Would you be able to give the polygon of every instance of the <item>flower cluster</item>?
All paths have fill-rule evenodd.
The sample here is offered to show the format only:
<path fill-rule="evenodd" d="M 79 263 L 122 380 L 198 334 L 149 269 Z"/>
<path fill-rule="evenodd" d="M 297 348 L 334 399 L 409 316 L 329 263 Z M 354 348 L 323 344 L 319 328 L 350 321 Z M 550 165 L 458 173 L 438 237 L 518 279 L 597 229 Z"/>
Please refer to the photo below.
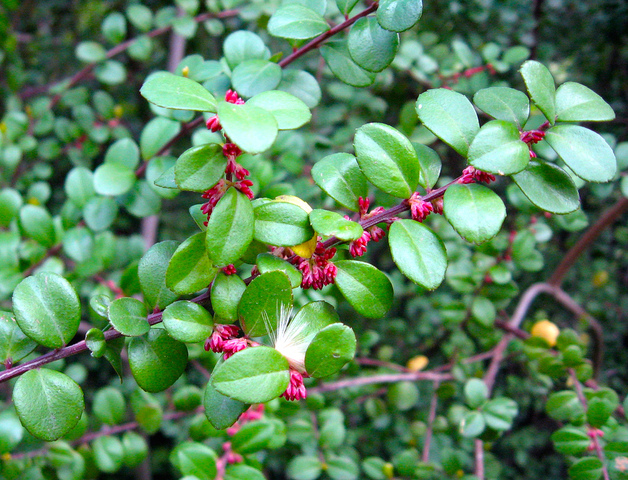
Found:
<path fill-rule="evenodd" d="M 296 265 L 303 275 L 301 286 L 303 289 L 310 288 L 317 290 L 321 289 L 325 286 L 334 283 L 337 272 L 337 267 L 330 261 L 336 253 L 336 249 L 332 247 L 330 248 L 325 248 L 322 242 L 318 242 L 315 251 L 308 260 L 296 255 L 292 258 L 291 262 Z"/>
<path fill-rule="evenodd" d="M 229 264 L 221 269 L 224 274 L 228 276 L 231 275 L 236 274 L 237 272 L 236 268 L 233 264 Z"/>
<path fill-rule="evenodd" d="M 469 166 L 463 170 L 463 173 L 460 179 L 458 179 L 457 183 L 462 184 L 466 184 L 478 182 L 490 183 L 496 180 L 495 176 L 486 172 L 479 170 L 472 166 Z"/>
<path fill-rule="evenodd" d="M 234 325 L 229 325 L 215 324 L 213 333 L 205 342 L 204 347 L 206 351 L 211 350 L 216 353 L 224 353 L 224 358 L 225 360 L 234 354 L 246 348 L 249 344 L 247 339 L 242 337 L 238 338 L 239 328 Z"/>
<path fill-rule="evenodd" d="M 290 378 L 289 385 L 285 392 L 280 395 L 290 401 L 294 401 L 304 399 L 307 397 L 307 392 L 303 382 L 303 375 L 296 370 L 291 368 L 290 371 Z"/>
<path fill-rule="evenodd" d="M 434 211 L 434 207 L 432 203 L 423 201 L 421 197 L 418 192 L 414 192 L 411 197 L 407 201 L 411 210 L 411 214 L 413 219 L 421 223 L 430 213 Z"/>
<path fill-rule="evenodd" d="M 353 257 L 362 256 L 366 251 L 368 242 L 372 240 L 377 242 L 383 238 L 385 234 L 384 230 L 376 225 L 374 225 L 365 229 L 361 237 L 351 242 L 349 246 L 349 252 Z M 370 203 L 369 198 L 358 197 L 360 221 L 366 220 L 384 211 L 384 207 L 377 207 L 370 212 L 368 210 Z M 344 217 L 348 219 L 348 215 Z"/>
<path fill-rule="evenodd" d="M 526 131 L 520 134 L 520 140 L 527 144 L 530 149 L 530 158 L 536 158 L 536 153 L 532 149 L 532 145 L 537 143 L 541 141 L 545 136 L 545 131 L 540 129 L 536 130 Z"/>
<path fill-rule="evenodd" d="M 207 120 L 206 124 L 207 128 L 213 132 L 217 132 L 223 129 L 221 125 L 217 115 L 214 115 Z M 232 90 L 228 90 L 225 95 L 225 100 L 226 102 L 240 105 L 245 103 L 243 99 L 240 98 L 236 92 Z"/>
<path fill-rule="evenodd" d="M 249 422 L 258 420 L 262 418 L 264 413 L 265 408 L 264 404 L 258 404 L 248 408 L 231 427 L 227 428 L 226 433 L 230 436 L 235 435 L 241 428 L 245 424 Z"/>

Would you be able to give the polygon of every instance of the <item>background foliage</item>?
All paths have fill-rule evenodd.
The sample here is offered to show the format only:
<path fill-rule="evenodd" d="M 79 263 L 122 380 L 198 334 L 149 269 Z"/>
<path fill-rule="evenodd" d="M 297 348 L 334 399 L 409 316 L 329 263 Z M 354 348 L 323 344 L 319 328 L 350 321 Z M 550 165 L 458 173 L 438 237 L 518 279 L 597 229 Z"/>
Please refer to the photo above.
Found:
<path fill-rule="evenodd" d="M 627 8 L 622 2 L 553 2 L 426 1 L 419 23 L 400 34 L 399 46 L 364 54 L 366 20 L 335 35 L 348 44 L 328 43 L 291 59 L 309 40 L 340 24 L 373 5 L 369 2 L 181 0 L 133 2 L 4 2 L 0 9 L 0 83 L 3 93 L 0 150 L 0 300 L 2 304 L 0 351 L 7 371 L 85 339 L 89 352 L 71 355 L 1 383 L 0 444 L 3 478 L 247 478 L 340 479 L 363 478 L 567 478 L 624 478 L 628 469 L 628 431 L 625 426 L 627 274 L 625 211 L 628 205 L 626 122 L 628 117 Z M 298 403 L 275 399 L 246 413 L 238 428 L 222 430 L 247 407 L 232 403 L 214 416 L 216 401 L 204 388 L 218 356 L 201 348 L 212 322 L 197 311 L 192 330 L 173 326 L 187 346 L 152 328 L 153 347 L 168 360 L 158 375 L 141 354 L 147 326 L 132 319 L 160 320 L 162 310 L 178 297 L 161 283 L 146 285 L 146 281 L 167 275 L 168 262 L 180 243 L 197 234 L 205 219 L 198 210 L 207 175 L 222 175 L 225 165 L 211 166 L 178 193 L 163 175 L 187 149 L 221 139 L 188 110 L 166 110 L 146 101 L 139 91 L 151 73 L 164 69 L 197 80 L 220 100 L 230 86 L 246 98 L 275 88 L 298 96 L 313 114 L 305 127 L 279 132 L 272 146 L 260 155 L 245 154 L 237 160 L 250 171 L 256 197 L 297 196 L 316 208 L 346 213 L 357 210 L 357 198 L 341 200 L 323 187 L 314 165 L 329 154 L 355 153 L 367 173 L 359 132 L 370 139 L 390 125 L 418 144 L 429 145 L 439 154 L 443 168 L 431 172 L 438 188 L 461 175 L 467 154 L 442 142 L 420 123 L 414 103 L 429 88 L 445 87 L 469 96 L 492 85 L 527 90 L 519 70 L 528 58 L 545 63 L 558 84 L 578 81 L 602 95 L 616 113 L 614 121 L 582 124 L 602 134 L 617 158 L 618 170 L 607 183 L 589 183 L 574 177 L 582 208 L 565 215 L 548 214 L 531 204 L 513 182 L 502 177 L 489 187 L 504 201 L 507 215 L 499 233 L 485 244 L 463 229 L 490 220 L 491 215 L 429 216 L 424 222 L 442 239 L 449 260 L 444 282 L 432 292 L 412 282 L 387 240 L 370 244 L 363 260 L 376 267 L 364 274 L 376 283 L 384 271 L 393 287 L 367 303 L 363 291 L 345 292 L 343 283 L 320 290 L 294 289 L 294 309 L 322 299 L 336 308 L 339 319 L 357 333 L 357 357 L 335 376 L 306 382 L 309 398 Z M 61 319 L 53 335 L 34 326 L 26 338 L 11 318 L 20 310 L 23 317 Z M 379 188 L 370 187 L 371 207 L 393 208 L 405 197 L 367 177 Z M 528 336 L 534 324 L 549 318 L 562 332 L 555 346 Z M 202 290 L 210 263 L 200 265 L 194 286 L 171 270 L 169 283 L 186 294 Z M 275 12 L 285 7 L 312 13 L 310 22 L 290 31 Z M 335 261 L 342 275 L 356 268 L 344 246 Z M 534 146 L 539 157 L 563 165 L 545 141 Z M 542 112 L 534 106 L 527 130 L 543 125 Z M 322 216 L 316 229 L 351 227 Z M 232 301 L 226 300 L 218 319 L 235 320 Z M 246 280 L 253 264 L 238 266 L 238 276 Z M 80 414 L 84 402 L 85 411 L 75 427 L 62 420 Z M 37 395 L 51 399 L 44 411 L 37 410 Z M 108 323 L 132 340 L 113 339 Z M 422 225 L 405 219 L 393 228 L 415 228 Z M 178 256 L 183 264 L 195 250 L 191 245 Z M 46 419 L 22 427 L 20 418 Z M 244 285 L 230 280 L 235 297 Z M 456 205 L 453 188 L 443 200 Z M 255 32 L 256 36 L 229 36 L 238 31 Z M 256 63 L 237 68 L 250 54 Z M 259 271 L 277 269 L 258 260 Z M 218 114 L 231 137 L 227 115 Z M 264 297 L 275 286 L 257 287 Z"/>

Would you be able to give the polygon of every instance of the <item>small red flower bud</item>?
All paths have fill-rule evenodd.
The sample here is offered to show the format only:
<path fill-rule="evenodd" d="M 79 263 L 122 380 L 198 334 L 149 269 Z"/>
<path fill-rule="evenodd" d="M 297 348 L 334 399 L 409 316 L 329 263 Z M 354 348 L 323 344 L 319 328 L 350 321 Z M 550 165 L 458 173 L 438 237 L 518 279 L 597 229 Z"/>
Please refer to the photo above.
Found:
<path fill-rule="evenodd" d="M 411 210 L 412 218 L 417 221 L 421 222 L 435 209 L 431 203 L 423 201 L 421 197 L 418 192 L 414 192 L 410 198 L 407 201 L 410 206 Z"/>

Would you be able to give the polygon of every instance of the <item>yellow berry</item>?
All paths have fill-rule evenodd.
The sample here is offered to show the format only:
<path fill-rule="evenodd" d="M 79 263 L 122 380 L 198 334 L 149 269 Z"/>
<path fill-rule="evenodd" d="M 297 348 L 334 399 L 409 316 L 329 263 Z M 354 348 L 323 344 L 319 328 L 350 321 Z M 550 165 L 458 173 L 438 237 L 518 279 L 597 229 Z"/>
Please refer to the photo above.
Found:
<path fill-rule="evenodd" d="M 595 273 L 592 279 L 592 283 L 596 288 L 600 288 L 607 284 L 609 280 L 609 274 L 607 271 L 603 270 Z"/>
<path fill-rule="evenodd" d="M 556 341 L 560 333 L 559 328 L 553 323 L 548 320 L 541 320 L 534 324 L 531 330 L 531 335 L 537 337 L 542 338 L 552 347 L 556 345 Z"/>
<path fill-rule="evenodd" d="M 122 106 L 120 105 L 116 105 L 114 108 L 113 112 L 115 117 L 117 118 L 121 118 L 123 114 L 124 110 Z"/>
<path fill-rule="evenodd" d="M 429 359 L 423 355 L 419 355 L 412 358 L 407 362 L 407 369 L 413 372 L 417 372 L 425 368 L 429 364 Z"/>
<path fill-rule="evenodd" d="M 188 77 L 189 75 L 189 70 L 190 72 L 189 66 L 185 66 L 182 70 L 182 74 L 184 77 Z"/>

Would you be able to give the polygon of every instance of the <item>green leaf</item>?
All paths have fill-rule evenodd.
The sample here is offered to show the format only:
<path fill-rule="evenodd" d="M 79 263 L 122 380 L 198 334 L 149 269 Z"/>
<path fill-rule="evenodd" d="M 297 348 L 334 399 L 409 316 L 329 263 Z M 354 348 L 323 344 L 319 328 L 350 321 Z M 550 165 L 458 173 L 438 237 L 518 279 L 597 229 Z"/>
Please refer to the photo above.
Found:
<path fill-rule="evenodd" d="M 162 318 L 164 326 L 169 335 L 180 342 L 189 343 L 201 342 L 210 337 L 213 332 L 213 321 L 211 316 L 206 309 L 195 303 L 183 300 L 172 303 L 164 310 Z"/>
<path fill-rule="evenodd" d="M 599 458 L 590 456 L 588 457 L 582 458 L 575 462 L 568 470 L 569 477 L 574 480 L 598 480 L 602 475 L 603 463 Z"/>
<path fill-rule="evenodd" d="M 217 469 L 216 464 L 218 460 L 217 456 L 213 450 L 204 444 L 193 442 L 182 442 L 170 453 L 170 461 L 183 476 L 192 476 L 198 480 L 213 480 L 217 473 Z"/>
<path fill-rule="evenodd" d="M 230 188 L 218 202 L 209 219 L 205 234 L 206 250 L 213 263 L 217 265 L 228 265 L 239 259 L 246 251 L 253 238 L 254 228 L 254 213 L 252 205 L 247 196 L 234 188 Z"/>
<path fill-rule="evenodd" d="M 261 242 L 277 246 L 292 246 L 299 245 L 311 239 L 314 235 L 314 231 L 310 225 L 308 213 L 304 209 L 297 205 L 291 203 L 280 201 L 272 201 L 257 206 L 254 210 L 255 220 L 255 239 Z"/>
<path fill-rule="evenodd" d="M 381 0 L 376 14 L 377 20 L 383 28 L 397 32 L 403 32 L 413 27 L 419 20 L 422 14 L 422 0 Z"/>
<path fill-rule="evenodd" d="M 226 467 L 224 479 L 227 480 L 265 480 L 266 478 L 263 473 L 256 469 L 252 467 L 245 464 L 238 464 L 236 465 L 229 465 Z"/>
<path fill-rule="evenodd" d="M 26 335 L 40 344 L 50 348 L 63 348 L 72 339 L 78 330 L 81 316 L 81 310 L 79 298 L 71 284 L 63 277 L 54 273 L 42 272 L 25 279 L 16 287 L 12 297 L 14 313 L 19 327 Z"/>
<path fill-rule="evenodd" d="M 356 87 L 365 87 L 373 84 L 375 78 L 375 74 L 367 71 L 358 66 L 352 59 L 345 43 L 336 42 L 323 45 L 320 49 L 321 54 L 332 72 L 338 79 L 347 84 Z"/>
<path fill-rule="evenodd" d="M 520 72 L 526 85 L 530 97 L 541 111 L 550 124 L 554 124 L 556 114 L 555 95 L 556 92 L 554 80 L 549 70 L 542 63 L 532 60 L 527 60 L 521 67 Z"/>
<path fill-rule="evenodd" d="M 54 245 L 56 238 L 55 230 L 50 213 L 43 207 L 27 204 L 22 207 L 19 214 L 20 224 L 23 231 L 26 236 L 34 240 L 38 243 L 46 247 L 50 247 Z"/>
<path fill-rule="evenodd" d="M 466 402 L 469 406 L 474 409 L 480 407 L 488 398 L 488 389 L 485 383 L 481 379 L 473 378 L 467 381 L 464 387 L 464 391 Z"/>
<path fill-rule="evenodd" d="M 85 167 L 74 167 L 67 175 L 65 180 L 64 189 L 66 195 L 71 202 L 79 208 L 84 207 L 87 202 L 94 196 L 95 192 L 93 178 L 93 173 Z M 2 211 L 2 207 L 0 205 L 0 218 L 6 218 Z M 0 199 L 8 191 L 4 190 L 0 195 Z"/>
<path fill-rule="evenodd" d="M 398 220 L 391 225 L 389 236 L 389 242 L 393 260 L 402 273 L 411 280 L 427 289 L 432 290 L 439 286 L 444 277 L 447 266 L 447 256 L 444 244 L 439 237 L 426 226 L 412 220 Z"/>
<path fill-rule="evenodd" d="M 22 197 L 17 190 L 4 187 L 0 193 L 0 226 L 7 227 L 17 215 L 23 203 Z M 71 179 L 73 181 L 75 176 L 71 170 L 66 177 L 66 186 Z M 90 177 L 89 180 L 89 185 L 91 188 L 91 173 L 88 169 L 83 169 L 84 171 L 89 172 Z"/>
<path fill-rule="evenodd" d="M 337 153 L 327 156 L 319 161 L 313 166 L 311 171 L 312 177 L 319 187 L 343 206 L 353 211 L 359 211 L 359 197 L 366 198 L 368 194 L 367 184 L 366 179 L 359 167 L 355 157 L 347 153 Z"/>
<path fill-rule="evenodd" d="M 405 381 L 392 384 L 389 388 L 387 394 L 387 399 L 394 407 L 400 411 L 407 411 L 415 407 L 420 397 L 420 393 L 416 385 L 411 382 Z"/>
<path fill-rule="evenodd" d="M 370 72 L 380 72 L 390 65 L 394 59 L 399 46 L 399 36 L 398 34 L 382 28 L 374 17 L 363 17 L 353 24 L 349 32 L 348 39 L 348 48 L 351 56 L 355 63 L 362 68 Z"/>
<path fill-rule="evenodd" d="M 419 185 L 425 188 L 433 188 L 440 176 L 442 165 L 441 159 L 436 151 L 425 145 L 413 142 L 412 144 L 415 150 L 420 166 L 420 170 Z"/>
<path fill-rule="evenodd" d="M 217 429 L 221 430 L 229 427 L 236 422 L 242 413 L 247 410 L 249 404 L 238 401 L 222 394 L 217 391 L 210 380 L 207 384 L 205 391 L 203 403 L 205 414 L 210 423 Z"/>
<path fill-rule="evenodd" d="M 501 431 L 509 430 L 512 426 L 512 422 L 518 413 L 518 407 L 516 402 L 510 398 L 499 397 L 487 402 L 482 409 L 486 425 L 494 430 Z"/>
<path fill-rule="evenodd" d="M 257 256 L 256 260 L 256 264 L 261 274 L 272 271 L 280 271 L 287 275 L 290 280 L 292 287 L 295 288 L 301 285 L 302 279 L 302 273 L 294 266 L 285 260 L 268 253 L 262 253 Z M 214 300 L 212 296 L 212 301 Z"/>
<path fill-rule="evenodd" d="M 489 115 L 498 120 L 515 123 L 518 129 L 522 130 L 528 119 L 530 114 L 530 105 L 528 97 L 524 93 L 512 88 L 504 87 L 490 87 L 478 91 L 473 98 L 475 105 Z"/>
<path fill-rule="evenodd" d="M 123 41 L 126 36 L 127 31 L 126 26 L 126 20 L 123 14 L 116 12 L 108 14 L 101 26 L 103 35 L 112 43 L 119 43 Z"/>
<path fill-rule="evenodd" d="M 460 425 L 460 432 L 463 437 L 476 437 L 480 435 L 485 430 L 486 426 L 485 422 L 484 417 L 479 411 L 470 411 L 465 414 L 462 421 Z"/>
<path fill-rule="evenodd" d="M 284 91 L 295 96 L 304 102 L 308 108 L 313 108 L 318 105 L 321 99 L 321 89 L 316 78 L 309 73 L 303 70 L 284 69 L 282 80 L 276 90 Z"/>
<path fill-rule="evenodd" d="M 179 294 L 188 294 L 193 293 L 207 287 L 218 272 L 218 268 L 212 265 L 206 251 L 205 242 L 205 232 L 199 232 L 186 240 L 176 249 L 169 261 L 165 276 L 166 286 L 171 290 Z"/>
<path fill-rule="evenodd" d="M 328 459 L 326 472 L 332 480 L 358 480 L 359 476 L 359 466 L 349 457 L 333 456 Z"/>
<path fill-rule="evenodd" d="M 553 418 L 560 421 L 568 421 L 574 418 L 578 417 L 584 413 L 583 408 L 579 401 L 575 392 L 568 390 L 557 392 L 551 394 L 546 404 L 546 412 Z"/>
<path fill-rule="evenodd" d="M 602 398 L 593 398 L 588 401 L 586 416 L 588 424 L 596 428 L 600 428 L 606 424 L 617 405 L 612 403 L 606 399 Z"/>
<path fill-rule="evenodd" d="M 359 128 L 356 132 L 354 146 L 358 163 L 361 169 L 370 182 L 385 192 L 400 198 L 409 198 L 418 184 L 421 170 L 415 149 L 412 144 L 405 136 L 395 129 L 387 125 L 378 123 L 370 123 Z"/>
<path fill-rule="evenodd" d="M 89 63 L 93 63 L 100 62 L 106 59 L 106 51 L 104 47 L 98 43 L 90 41 L 82 42 L 76 47 L 75 53 L 78 59 L 84 62 Z"/>
<path fill-rule="evenodd" d="M 340 323 L 335 323 L 324 328 L 318 332 L 306 350 L 305 359 L 305 365 L 308 375 L 315 378 L 322 378 L 333 374 L 337 372 L 347 363 L 353 359 L 356 349 L 356 340 L 355 335 L 352 329 Z"/>
<path fill-rule="evenodd" d="M 177 121 L 162 117 L 156 117 L 148 122 L 142 131 L 140 139 L 140 147 L 142 158 L 148 160 L 154 156 L 176 135 L 180 132 L 181 126 Z"/>
<path fill-rule="evenodd" d="M 88 227 L 92 230 L 98 232 L 105 230 L 111 225 L 117 216 L 118 212 L 118 203 L 112 198 L 96 196 L 90 199 L 85 205 L 83 209 L 83 216 Z"/>
<path fill-rule="evenodd" d="M 66 375 L 59 372 L 47 369 L 35 369 L 27 372 L 18 378 L 13 391 L 13 401 L 18 415 L 23 426 L 34 436 L 46 441 L 55 441 L 67 433 L 78 423 L 84 409 L 83 393 L 79 385 Z"/>
<path fill-rule="evenodd" d="M 243 30 L 239 30 L 228 35 L 224 42 L 223 47 L 224 56 L 229 67 L 233 69 L 239 64 L 247 60 L 261 59 L 266 60 L 270 58 L 270 52 L 261 38 L 255 33 Z"/>
<path fill-rule="evenodd" d="M 474 108 L 470 101 L 462 94 L 443 88 L 427 90 L 419 96 L 416 103 L 416 110 L 420 120 L 431 132 L 459 153 L 466 157 L 470 146 L 479 129 L 479 122 Z"/>
<path fill-rule="evenodd" d="M 542 209 L 557 214 L 565 214 L 577 210 L 579 206 L 579 199 L 578 192 L 570 176 L 561 169 L 553 164 L 530 161 L 529 166 L 523 171 L 512 176 L 513 179 L 526 196 L 533 204 Z"/>
<path fill-rule="evenodd" d="M 144 461 L 148 454 L 148 446 L 145 439 L 139 434 L 133 431 L 126 431 L 122 437 L 122 441 L 124 452 L 124 457 L 123 461 L 124 465 L 130 468 L 136 467 Z"/>
<path fill-rule="evenodd" d="M 277 397 L 287 389 L 289 382 L 289 369 L 287 360 L 275 349 L 263 346 L 250 347 L 236 353 L 216 368 L 212 376 L 212 383 L 218 392 L 245 403 L 264 403 Z"/>
<path fill-rule="evenodd" d="M 37 343 L 27 337 L 17 324 L 15 319 L 10 312 L 0 311 L 0 362 L 4 364 L 15 364 L 21 360 L 34 350 L 37 345 Z"/>
<path fill-rule="evenodd" d="M 312 226 L 317 233 L 323 236 L 334 236 L 345 241 L 356 240 L 362 236 L 363 230 L 359 223 L 346 219 L 341 215 L 335 212 L 320 209 L 316 209 L 310 212 L 310 219 Z"/>
<path fill-rule="evenodd" d="M 555 100 L 556 104 L 557 121 L 573 122 L 596 121 L 610 121 L 615 119 L 615 113 L 608 103 L 605 102 L 603 98 L 584 85 L 573 82 L 567 82 L 558 87 Z"/>
<path fill-rule="evenodd" d="M 222 272 L 217 275 L 212 284 L 211 291 L 211 295 L 212 307 L 216 316 L 223 322 L 232 322 L 237 320 L 237 311 L 240 300 L 247 286 L 240 277 L 236 275 L 226 275 Z M 265 272 L 260 270 L 261 274 Z"/>
<path fill-rule="evenodd" d="M 280 83 L 282 76 L 282 71 L 279 65 L 271 61 L 259 59 L 253 60 L 246 60 L 237 65 L 232 72 L 231 81 L 234 89 L 241 95 L 245 97 L 251 97 L 260 93 L 275 89 Z"/>
<path fill-rule="evenodd" d="M 307 105 L 300 99 L 292 94 L 277 90 L 265 91 L 254 96 L 246 103 L 261 108 L 271 113 L 274 117 L 277 123 L 279 130 L 284 130 L 297 129 L 311 120 L 311 113 Z"/>
<path fill-rule="evenodd" d="M 335 282 L 342 294 L 358 313 L 368 318 L 381 318 L 386 314 L 392 305 L 393 297 L 393 288 L 392 284 L 386 275 L 375 267 L 367 263 L 349 260 L 334 262 L 338 270 Z"/>
<path fill-rule="evenodd" d="M 188 78 L 183 77 L 166 72 L 159 72 L 150 76 L 140 89 L 140 94 L 150 102 L 161 107 L 173 109 L 216 112 L 216 100 L 213 95 L 198 83 Z"/>
<path fill-rule="evenodd" d="M 153 245 L 146 253 L 139 262 L 138 269 L 139 280 L 145 301 L 152 310 L 155 306 L 162 309 L 177 299 L 178 295 L 170 290 L 166 285 L 166 273 L 171 259 L 177 248 L 177 242 L 173 241 L 165 241 Z"/>
<path fill-rule="evenodd" d="M 8 409 L 0 413 L 0 452 L 3 454 L 9 453 L 20 444 L 24 436 L 25 431 L 15 411 Z"/>
<path fill-rule="evenodd" d="M 232 437 L 231 441 L 233 450 L 238 453 L 244 455 L 255 453 L 267 448 L 271 441 L 275 433 L 275 429 L 272 423 L 265 421 L 258 421 L 244 424 L 241 429 Z"/>
<path fill-rule="evenodd" d="M 282 38 L 302 40 L 315 37 L 329 30 L 329 26 L 323 17 L 318 13 L 311 9 L 299 4 L 288 4 L 280 7 L 271 17 L 268 23 L 268 31 L 271 35 Z"/>
<path fill-rule="evenodd" d="M 468 159 L 469 163 L 480 170 L 501 175 L 510 175 L 524 170 L 530 161 L 530 151 L 528 145 L 520 140 L 519 130 L 513 123 L 500 120 L 495 120 L 487 123 L 479 130 L 468 150 Z"/>
<path fill-rule="evenodd" d="M 497 235 L 506 216 L 506 208 L 500 197 L 489 188 L 476 184 L 454 184 L 449 187 L 445 193 L 443 206 L 444 214 L 453 227 L 462 237 L 471 242 L 478 244 L 485 242 Z"/>
<path fill-rule="evenodd" d="M 184 344 L 173 339 L 163 329 L 151 329 L 146 336 L 133 337 L 128 345 L 128 351 L 129 365 L 134 378 L 142 389 L 148 392 L 160 392 L 172 385 L 181 375 L 187 366 L 188 352 Z"/>
<path fill-rule="evenodd" d="M 245 152 L 252 153 L 260 153 L 271 147 L 275 140 L 278 131 L 277 122 L 272 114 L 261 108 L 249 104 L 239 105 L 222 101 L 218 103 L 218 114 L 222 127 L 229 138 Z"/>
<path fill-rule="evenodd" d="M 242 295 L 238 308 L 238 313 L 244 332 L 251 337 L 262 336 L 268 334 L 264 318 L 265 316 L 272 327 L 277 326 L 281 305 L 288 307 L 292 304 L 292 287 L 289 279 L 282 271 L 272 271 L 263 274 L 253 280 Z"/>
<path fill-rule="evenodd" d="M 585 180 L 593 182 L 607 182 L 613 178 L 617 170 L 617 162 L 613 151 L 603 137 L 589 129 L 576 125 L 556 125 L 546 132 L 545 139 L 548 143 L 575 174 Z"/>
<path fill-rule="evenodd" d="M 554 432 L 551 437 L 556 450 L 564 455 L 578 455 L 587 451 L 587 449 L 591 442 L 591 438 L 580 428 L 570 426 L 566 426 Z"/>
<path fill-rule="evenodd" d="M 95 416 L 103 423 L 107 425 L 115 425 L 120 423 L 125 419 L 126 413 L 126 403 L 123 395 L 118 389 L 111 387 L 104 387 L 106 388 L 99 389 L 94 396 L 92 407 L 92 410 Z"/>
<path fill-rule="evenodd" d="M 140 301 L 134 298 L 126 297 L 118 299 L 111 303 L 109 310 L 109 320 L 112 326 L 121 333 L 126 336 L 138 336 L 143 335 L 150 330 L 150 326 L 147 320 L 148 311 L 145 305 Z"/>
<path fill-rule="evenodd" d="M 94 173 L 94 186 L 96 193 L 107 196 L 117 196 L 128 192 L 135 184 L 136 178 L 134 171 L 126 166 L 115 163 L 104 163 L 97 168 Z"/>
<path fill-rule="evenodd" d="M 320 475 L 322 471 L 322 464 L 318 457 L 312 456 L 301 455 L 292 458 L 287 465 L 287 473 L 289 478 L 295 480 L 316 480 Z"/>
<path fill-rule="evenodd" d="M 177 160 L 174 169 L 174 177 L 176 184 L 180 189 L 198 192 L 203 192 L 213 187 L 220 179 L 224 174 L 227 163 L 227 158 L 223 155 L 221 145 L 211 143 L 190 148 L 183 153 Z"/>

